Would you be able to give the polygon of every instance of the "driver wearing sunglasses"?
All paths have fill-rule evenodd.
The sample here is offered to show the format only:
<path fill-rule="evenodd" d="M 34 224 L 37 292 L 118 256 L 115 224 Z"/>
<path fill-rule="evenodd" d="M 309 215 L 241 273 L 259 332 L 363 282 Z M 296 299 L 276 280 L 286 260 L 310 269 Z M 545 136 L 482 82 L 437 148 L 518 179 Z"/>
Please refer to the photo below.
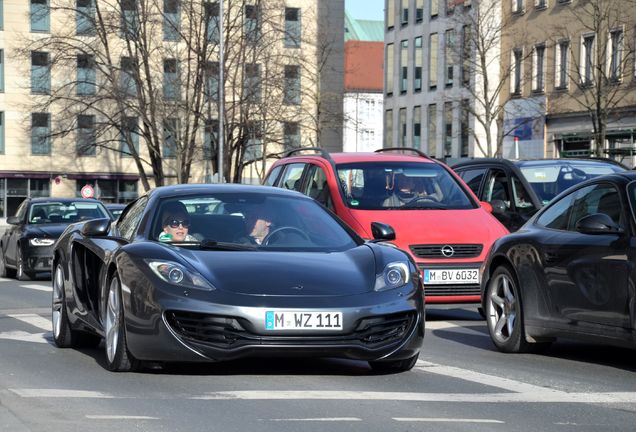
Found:
<path fill-rule="evenodd" d="M 162 225 L 163 229 L 159 236 L 159 241 L 170 242 L 197 241 L 195 237 L 188 234 L 188 232 L 190 225 L 190 221 L 187 212 L 183 209 L 178 209 L 174 211 L 167 211 L 162 220 Z"/>

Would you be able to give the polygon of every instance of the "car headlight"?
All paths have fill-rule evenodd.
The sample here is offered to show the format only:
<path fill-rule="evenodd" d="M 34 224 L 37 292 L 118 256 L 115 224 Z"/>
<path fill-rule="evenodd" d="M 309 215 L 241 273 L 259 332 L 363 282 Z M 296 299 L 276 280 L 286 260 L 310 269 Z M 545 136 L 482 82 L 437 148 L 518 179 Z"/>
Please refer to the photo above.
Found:
<path fill-rule="evenodd" d="M 186 269 L 185 267 L 175 262 L 169 261 L 163 261 L 145 260 L 153 272 L 160 278 L 166 282 L 179 287 L 190 288 L 209 291 L 217 289 L 213 286 L 198 273 L 194 271 Z"/>
<path fill-rule="evenodd" d="M 55 241 L 54 239 L 46 238 L 32 238 L 30 239 L 29 240 L 29 244 L 32 246 L 49 246 L 54 245 Z"/>
<path fill-rule="evenodd" d="M 382 273 L 377 275 L 374 289 L 377 291 L 399 288 L 409 283 L 410 279 L 409 265 L 405 262 L 393 262 L 386 265 Z"/>

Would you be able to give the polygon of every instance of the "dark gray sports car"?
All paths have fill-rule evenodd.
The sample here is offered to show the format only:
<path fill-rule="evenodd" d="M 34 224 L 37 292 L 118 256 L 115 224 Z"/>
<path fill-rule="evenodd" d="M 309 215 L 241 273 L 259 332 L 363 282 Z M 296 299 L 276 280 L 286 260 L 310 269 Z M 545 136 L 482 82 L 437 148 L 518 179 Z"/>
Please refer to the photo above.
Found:
<path fill-rule="evenodd" d="M 115 223 L 106 218 L 73 224 L 63 234 L 55 246 L 52 307 L 54 340 L 58 347 L 97 346 L 104 337 L 107 369 L 124 372 L 140 367 L 144 361 L 212 362 L 250 356 L 297 356 L 338 357 L 367 360 L 373 368 L 385 371 L 404 371 L 413 368 L 424 338 L 424 296 L 419 272 L 407 253 L 380 242 L 365 242 L 328 210 L 297 192 L 261 186 L 231 185 L 179 185 L 154 189 L 129 206 Z M 396 236 L 390 226 L 374 222 L 373 229 L 376 240 L 391 240 Z"/>

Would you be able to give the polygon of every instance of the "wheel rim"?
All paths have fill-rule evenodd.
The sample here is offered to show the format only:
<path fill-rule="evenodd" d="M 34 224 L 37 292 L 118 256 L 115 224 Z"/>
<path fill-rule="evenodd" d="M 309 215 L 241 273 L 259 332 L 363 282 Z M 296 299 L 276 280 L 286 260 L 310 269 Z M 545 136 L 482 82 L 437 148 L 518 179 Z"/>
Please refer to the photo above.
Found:
<path fill-rule="evenodd" d="M 117 278 L 113 278 L 110 284 L 108 299 L 106 322 L 106 349 L 108 361 L 111 363 L 113 362 L 116 354 L 119 342 L 120 324 L 120 305 L 119 286 Z"/>
<path fill-rule="evenodd" d="M 513 287 L 514 283 L 507 274 L 500 274 L 492 283 L 488 298 L 488 321 L 494 337 L 499 342 L 504 343 L 508 341 L 512 335 L 517 315 L 517 301 Z"/>
<path fill-rule="evenodd" d="M 53 284 L 52 291 L 52 319 L 53 331 L 55 338 L 59 338 L 61 333 L 62 313 L 64 294 L 63 271 L 61 265 L 58 265 L 55 272 L 52 284 Z"/>
<path fill-rule="evenodd" d="M 17 272 L 18 278 L 22 276 L 23 274 L 23 264 L 22 255 L 21 251 L 18 251 L 17 260 Z"/>

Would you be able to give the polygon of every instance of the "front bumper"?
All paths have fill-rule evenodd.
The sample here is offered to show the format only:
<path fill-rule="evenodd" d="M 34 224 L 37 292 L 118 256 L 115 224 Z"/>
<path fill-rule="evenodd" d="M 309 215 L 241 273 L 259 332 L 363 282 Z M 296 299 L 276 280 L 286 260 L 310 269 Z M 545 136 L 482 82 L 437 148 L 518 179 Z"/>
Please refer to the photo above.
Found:
<path fill-rule="evenodd" d="M 53 251 L 53 246 L 32 246 L 28 245 L 22 247 L 22 259 L 24 271 L 32 273 L 39 272 L 50 272 L 52 267 Z"/>

